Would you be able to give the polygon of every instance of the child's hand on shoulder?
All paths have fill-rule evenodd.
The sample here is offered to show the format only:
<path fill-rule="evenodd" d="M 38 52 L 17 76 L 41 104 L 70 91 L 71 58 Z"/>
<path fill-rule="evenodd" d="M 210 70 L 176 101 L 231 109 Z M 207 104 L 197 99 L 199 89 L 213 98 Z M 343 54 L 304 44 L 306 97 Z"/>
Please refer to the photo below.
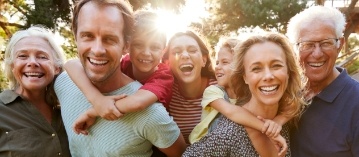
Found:
<path fill-rule="evenodd" d="M 264 123 L 263 127 L 261 131 L 261 132 L 266 134 L 267 136 L 271 138 L 273 137 L 277 137 L 280 133 L 282 129 L 282 125 L 279 124 L 272 120 L 268 119 L 264 119 L 263 117 L 259 116 L 256 117 L 264 122 Z"/>

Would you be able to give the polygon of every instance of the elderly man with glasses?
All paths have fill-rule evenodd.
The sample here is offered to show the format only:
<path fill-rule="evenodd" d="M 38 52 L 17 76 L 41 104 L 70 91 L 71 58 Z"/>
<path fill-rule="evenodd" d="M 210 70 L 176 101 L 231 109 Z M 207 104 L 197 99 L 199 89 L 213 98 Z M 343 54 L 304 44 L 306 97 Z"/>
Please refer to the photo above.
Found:
<path fill-rule="evenodd" d="M 343 68 L 335 67 L 336 60 L 344 43 L 343 32 L 345 28 L 345 17 L 339 10 L 332 8 L 321 6 L 313 6 L 303 11 L 292 18 L 288 25 L 288 30 L 287 34 L 291 41 L 296 44 L 295 48 L 299 55 L 300 61 L 305 70 L 305 74 L 308 79 L 306 97 L 310 105 L 306 107 L 299 121 L 298 127 L 291 130 L 291 145 L 292 155 L 295 157 L 323 156 L 328 157 L 359 157 L 359 83 L 352 79 Z"/>

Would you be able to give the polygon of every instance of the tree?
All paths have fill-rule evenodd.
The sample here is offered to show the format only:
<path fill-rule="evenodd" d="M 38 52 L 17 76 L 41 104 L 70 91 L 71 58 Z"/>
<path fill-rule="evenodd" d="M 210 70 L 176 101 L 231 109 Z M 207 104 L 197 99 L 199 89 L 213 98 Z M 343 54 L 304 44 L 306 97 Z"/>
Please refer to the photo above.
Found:
<path fill-rule="evenodd" d="M 202 27 L 204 32 L 203 33 L 207 35 L 211 41 L 212 44 L 215 43 L 219 36 L 228 34 L 230 32 L 236 32 L 239 28 L 244 27 L 253 27 L 258 26 L 264 29 L 276 29 L 280 32 L 286 32 L 286 25 L 290 18 L 302 10 L 306 7 L 307 1 L 305 0 L 229 0 L 225 1 L 219 0 L 206 0 L 210 4 L 209 11 L 212 16 L 208 19 L 204 20 L 205 25 L 202 26 L 197 24 L 197 27 Z"/>

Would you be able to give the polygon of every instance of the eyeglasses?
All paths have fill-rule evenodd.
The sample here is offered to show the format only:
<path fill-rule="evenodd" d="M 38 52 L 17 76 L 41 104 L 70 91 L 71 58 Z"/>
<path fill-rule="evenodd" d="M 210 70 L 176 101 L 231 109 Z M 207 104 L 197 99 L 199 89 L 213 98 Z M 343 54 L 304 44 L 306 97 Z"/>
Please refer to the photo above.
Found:
<path fill-rule="evenodd" d="M 319 43 L 319 48 L 320 46 L 321 50 L 326 51 L 331 50 L 335 47 L 338 40 L 339 39 L 334 38 L 330 38 L 328 39 L 327 39 L 319 41 L 305 41 L 297 43 L 297 47 L 298 47 L 300 52 L 306 52 L 313 51 L 315 49 L 316 45 L 316 43 Z"/>

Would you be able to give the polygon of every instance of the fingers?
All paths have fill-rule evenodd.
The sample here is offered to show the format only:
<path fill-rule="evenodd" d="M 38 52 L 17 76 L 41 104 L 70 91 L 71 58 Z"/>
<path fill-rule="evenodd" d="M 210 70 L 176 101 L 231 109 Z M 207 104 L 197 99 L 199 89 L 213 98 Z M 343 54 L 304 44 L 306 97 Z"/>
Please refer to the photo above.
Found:
<path fill-rule="evenodd" d="M 282 146 L 278 154 L 279 157 L 284 157 L 285 156 L 288 149 L 288 147 L 286 143 L 283 145 Z"/>

